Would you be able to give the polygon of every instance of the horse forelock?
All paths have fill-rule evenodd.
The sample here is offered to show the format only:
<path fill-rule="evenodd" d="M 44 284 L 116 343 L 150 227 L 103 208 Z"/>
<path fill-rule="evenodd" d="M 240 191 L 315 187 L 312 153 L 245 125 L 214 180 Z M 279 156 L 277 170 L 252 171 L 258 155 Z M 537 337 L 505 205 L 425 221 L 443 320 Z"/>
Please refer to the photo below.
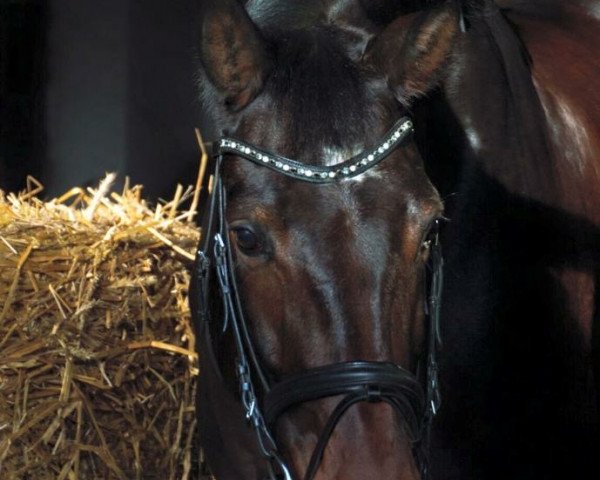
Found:
<path fill-rule="evenodd" d="M 355 148 L 357 141 L 370 141 L 370 128 L 380 123 L 381 106 L 377 100 L 377 88 L 360 67 L 349 59 L 341 40 L 334 30 L 322 27 L 283 33 L 273 41 L 275 52 L 275 68 L 266 86 L 266 93 L 272 97 L 289 127 L 289 132 L 295 137 L 292 155 L 307 151 L 320 151 L 326 148 L 349 150 Z"/>

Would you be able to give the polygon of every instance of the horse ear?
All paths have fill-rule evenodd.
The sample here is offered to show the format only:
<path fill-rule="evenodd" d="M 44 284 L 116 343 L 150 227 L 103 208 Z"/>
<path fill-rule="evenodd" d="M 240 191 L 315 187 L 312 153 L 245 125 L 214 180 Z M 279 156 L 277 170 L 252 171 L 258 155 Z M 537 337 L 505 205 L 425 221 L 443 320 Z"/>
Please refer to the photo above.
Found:
<path fill-rule="evenodd" d="M 460 29 L 459 14 L 455 5 L 450 3 L 426 13 L 404 16 L 397 19 L 388 26 L 371 42 L 363 60 L 372 67 L 385 74 L 388 84 L 400 102 L 408 105 L 412 99 L 424 95 L 438 84 L 449 61 L 457 35 Z"/>
<path fill-rule="evenodd" d="M 205 2 L 202 14 L 200 57 L 205 73 L 217 91 L 223 95 L 226 106 L 233 111 L 237 111 L 248 105 L 262 89 L 270 68 L 270 61 L 266 44 L 258 28 L 252 21 L 243 6 L 236 0 L 210 0 Z"/>

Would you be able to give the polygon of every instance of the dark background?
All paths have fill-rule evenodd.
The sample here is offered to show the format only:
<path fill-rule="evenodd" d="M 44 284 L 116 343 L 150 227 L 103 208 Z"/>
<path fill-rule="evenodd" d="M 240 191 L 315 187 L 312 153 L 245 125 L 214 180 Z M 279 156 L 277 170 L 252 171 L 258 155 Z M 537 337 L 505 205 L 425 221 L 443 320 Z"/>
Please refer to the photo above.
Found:
<path fill-rule="evenodd" d="M 210 138 L 210 126 L 202 121 L 196 85 L 195 24 L 197 20 L 197 0 L 0 0 L 0 190 L 13 191 L 23 189 L 27 175 L 31 174 L 46 186 L 45 198 L 56 196 L 74 186 L 95 185 L 106 171 L 117 171 L 121 179 L 128 174 L 133 183 L 141 183 L 148 198 L 171 197 L 177 183 L 194 184 L 199 155 L 193 129 L 197 126 Z"/>

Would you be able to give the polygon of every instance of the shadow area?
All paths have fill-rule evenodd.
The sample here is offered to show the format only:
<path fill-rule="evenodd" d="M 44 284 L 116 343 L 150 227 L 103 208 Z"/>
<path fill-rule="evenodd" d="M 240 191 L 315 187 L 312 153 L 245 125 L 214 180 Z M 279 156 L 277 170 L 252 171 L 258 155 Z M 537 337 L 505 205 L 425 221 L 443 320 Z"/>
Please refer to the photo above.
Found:
<path fill-rule="evenodd" d="M 442 316 L 444 345 L 442 355 L 443 405 L 436 424 L 433 457 L 433 478 L 437 480 L 493 480 L 498 479 L 527 480 L 577 478 L 595 478 L 600 475 L 598 385 L 600 374 L 599 303 L 596 286 L 600 269 L 600 228 L 586 219 L 512 193 L 482 170 L 477 162 L 456 154 L 464 147 L 464 139 L 456 127 L 445 123 L 443 142 L 431 142 L 433 132 L 425 126 L 422 131 L 430 143 L 421 145 L 432 178 L 446 199 L 449 222 L 444 229 L 445 283 Z M 447 118 L 447 112 L 436 111 L 433 118 Z"/>

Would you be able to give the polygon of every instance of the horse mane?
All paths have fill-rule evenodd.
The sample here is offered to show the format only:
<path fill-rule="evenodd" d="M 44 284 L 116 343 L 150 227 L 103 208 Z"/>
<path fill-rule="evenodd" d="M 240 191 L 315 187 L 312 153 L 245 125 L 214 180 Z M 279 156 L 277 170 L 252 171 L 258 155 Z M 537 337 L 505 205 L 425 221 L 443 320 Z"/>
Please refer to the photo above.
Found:
<path fill-rule="evenodd" d="M 564 7 L 570 3 L 578 3 L 577 0 L 483 0 L 457 0 L 468 15 L 474 14 L 475 15 L 498 8 L 507 11 L 515 11 L 546 18 L 559 18 L 564 12 Z"/>
<path fill-rule="evenodd" d="M 506 11 L 493 0 L 462 0 L 472 46 L 465 51 L 464 55 L 477 55 L 469 60 L 470 65 L 479 64 L 479 69 L 472 69 L 472 76 L 452 77 L 451 83 L 446 85 L 445 93 L 465 108 L 478 112 L 476 128 L 487 132 L 488 140 L 492 134 L 498 148 L 493 151 L 485 150 L 485 162 L 501 165 L 505 158 L 510 158 L 510 174 L 518 179 L 524 189 L 534 184 L 552 191 L 556 188 L 557 179 L 554 170 L 544 163 L 553 158 L 547 122 L 542 103 L 534 83 L 532 71 L 533 61 L 518 29 L 506 15 Z M 489 87 L 483 87 L 492 80 L 486 77 L 485 71 L 494 73 L 495 88 L 503 92 L 504 101 L 484 110 L 479 109 L 472 104 L 472 97 L 462 97 L 460 92 L 473 87 L 481 94 Z M 470 160 L 464 164 L 475 167 L 480 163 L 470 161 L 481 154 L 477 149 L 466 148 L 466 143 L 457 147 L 465 160 Z"/>
<path fill-rule="evenodd" d="M 286 1 L 260 0 L 246 0 L 245 7 L 253 21 L 257 24 L 262 31 L 273 29 L 286 30 L 299 29 L 319 23 L 324 11 L 321 5 L 324 1 L 320 0 Z"/>

